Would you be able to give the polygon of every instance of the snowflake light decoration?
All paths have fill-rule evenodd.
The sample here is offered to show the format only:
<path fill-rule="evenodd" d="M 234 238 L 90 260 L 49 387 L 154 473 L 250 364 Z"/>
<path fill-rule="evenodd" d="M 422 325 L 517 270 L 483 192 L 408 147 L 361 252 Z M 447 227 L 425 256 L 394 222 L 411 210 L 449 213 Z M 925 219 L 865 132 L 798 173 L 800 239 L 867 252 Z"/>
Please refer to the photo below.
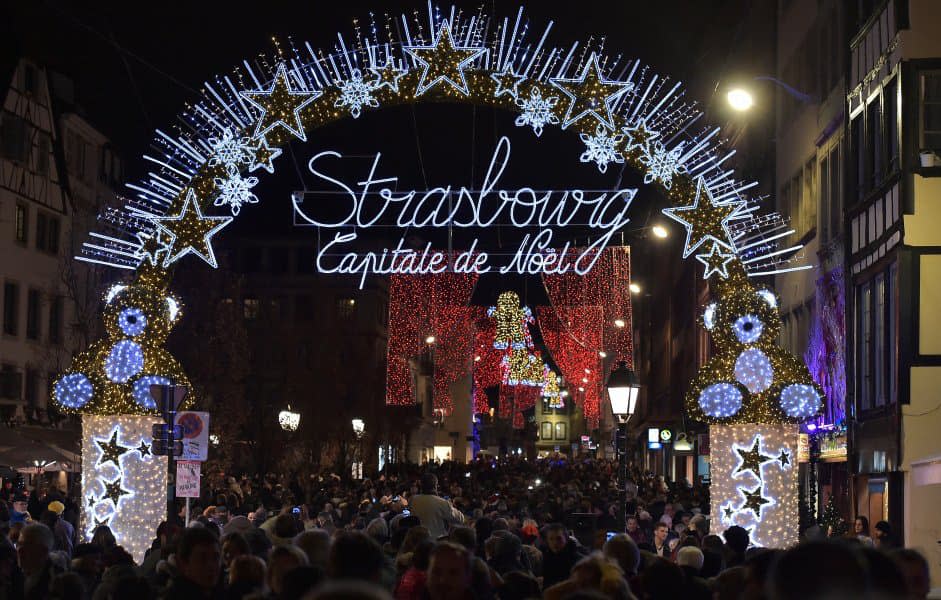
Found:
<path fill-rule="evenodd" d="M 560 100 L 558 96 L 543 97 L 542 93 L 537 87 L 533 87 L 528 98 L 517 98 L 515 102 L 523 111 L 515 120 L 515 126 L 531 126 L 537 137 L 541 136 L 545 124 L 559 125 L 559 119 L 554 113 L 554 109 Z"/>
<path fill-rule="evenodd" d="M 232 215 L 237 217 L 243 204 L 254 204 L 259 202 L 258 197 L 250 190 L 259 182 L 258 178 L 253 176 L 243 177 L 235 167 L 228 167 L 226 178 L 214 178 L 214 183 L 219 192 L 214 201 L 215 206 L 229 205 Z"/>
<path fill-rule="evenodd" d="M 226 128 L 220 137 L 210 137 L 208 141 L 209 145 L 212 149 L 212 155 L 209 161 L 209 166 L 224 165 L 228 167 L 251 162 L 254 156 L 253 147 L 249 137 L 237 137 L 231 128 Z"/>
<path fill-rule="evenodd" d="M 584 163 L 595 162 L 600 172 L 605 173 L 608 165 L 612 162 L 624 164 L 624 158 L 617 148 L 625 138 L 622 134 L 609 134 L 607 128 L 599 124 L 596 128 L 594 135 L 582 133 L 580 138 L 586 146 L 586 150 L 580 155 L 580 161 Z"/>
<path fill-rule="evenodd" d="M 372 82 L 364 81 L 361 71 L 358 69 L 354 69 L 349 80 L 337 83 L 341 94 L 334 104 L 335 107 L 348 107 L 351 115 L 354 119 L 359 117 L 363 106 L 374 108 L 379 107 L 379 102 L 372 96 L 372 92 L 377 88 L 377 82 Z"/>
<path fill-rule="evenodd" d="M 642 150 L 640 161 L 648 168 L 644 178 L 644 183 L 649 184 L 658 179 L 667 189 L 671 189 L 674 176 L 688 172 L 686 166 L 681 162 L 683 151 L 683 142 L 668 151 L 660 141 L 655 141 Z"/>

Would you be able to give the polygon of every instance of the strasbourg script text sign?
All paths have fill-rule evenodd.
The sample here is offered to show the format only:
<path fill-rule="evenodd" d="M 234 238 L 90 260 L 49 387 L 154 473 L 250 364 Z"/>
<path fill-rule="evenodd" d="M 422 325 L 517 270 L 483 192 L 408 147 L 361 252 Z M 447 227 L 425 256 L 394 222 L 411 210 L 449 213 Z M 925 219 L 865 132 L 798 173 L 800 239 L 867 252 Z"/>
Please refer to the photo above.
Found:
<path fill-rule="evenodd" d="M 395 189 L 399 178 L 377 176 L 382 153 L 375 153 L 367 178 L 350 185 L 330 174 L 331 159 L 342 159 L 343 155 L 334 151 L 321 152 L 310 159 L 308 168 L 315 177 L 336 187 L 343 204 L 338 207 L 331 201 L 331 217 L 313 214 L 315 206 L 304 206 L 302 195 L 295 195 L 292 200 L 296 219 L 305 224 L 339 230 L 317 253 L 316 266 L 320 273 L 359 274 L 361 288 L 368 274 L 433 274 L 447 271 L 484 274 L 497 269 L 500 273 L 559 274 L 573 270 L 581 276 L 591 270 L 604 248 L 610 244 L 614 234 L 629 222 L 627 214 L 638 189 L 632 188 L 595 192 L 577 189 L 540 191 L 527 187 L 511 190 L 499 189 L 499 181 L 509 162 L 511 151 L 510 139 L 502 137 L 497 144 L 480 190 L 440 187 L 425 191 Z M 357 239 L 356 229 L 393 226 L 403 229 L 444 228 L 487 228 L 497 224 L 539 230 L 524 235 L 517 249 L 504 265 L 493 264 L 487 251 L 479 247 L 478 239 L 474 238 L 467 249 L 453 254 L 432 247 L 431 243 L 420 249 L 408 248 L 402 236 L 396 246 L 378 251 L 359 252 L 349 248 Z M 575 222 L 600 233 L 592 243 L 575 254 L 569 253 L 569 241 L 556 250 L 555 232 L 570 226 Z"/>

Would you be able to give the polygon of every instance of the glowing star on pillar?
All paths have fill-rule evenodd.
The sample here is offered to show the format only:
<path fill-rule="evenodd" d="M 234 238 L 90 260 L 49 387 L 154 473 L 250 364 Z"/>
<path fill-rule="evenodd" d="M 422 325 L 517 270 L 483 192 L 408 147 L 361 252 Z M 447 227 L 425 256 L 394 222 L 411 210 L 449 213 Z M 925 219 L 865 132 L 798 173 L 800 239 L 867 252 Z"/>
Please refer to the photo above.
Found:
<path fill-rule="evenodd" d="M 386 61 L 385 65 L 381 67 L 372 66 L 367 69 L 377 78 L 371 82 L 372 88 L 377 90 L 381 88 L 386 87 L 394 93 L 399 94 L 399 81 L 408 71 L 400 69 L 396 66 L 395 60 L 390 56 Z"/>
<path fill-rule="evenodd" d="M 592 116 L 600 123 L 610 128 L 614 128 L 611 112 L 611 104 L 617 100 L 621 95 L 633 89 L 633 83 L 608 80 L 602 77 L 597 54 L 592 53 L 578 78 L 553 78 L 548 80 L 568 97 L 569 103 L 562 124 L 563 129 L 587 115 Z"/>
<path fill-rule="evenodd" d="M 136 449 L 139 453 L 141 458 L 142 458 L 151 454 L 151 447 L 142 440 L 140 444 Z"/>
<path fill-rule="evenodd" d="M 519 84 L 526 79 L 526 75 L 518 75 L 513 72 L 511 66 L 507 65 L 503 72 L 499 73 L 492 73 L 490 77 L 497 85 L 493 96 L 498 97 L 505 95 L 509 95 L 516 99 L 519 93 Z"/>
<path fill-rule="evenodd" d="M 777 459 L 780 463 L 781 469 L 790 464 L 790 454 L 786 450 L 782 449 Z"/>
<path fill-rule="evenodd" d="M 445 82 L 464 95 L 470 95 L 464 71 L 470 63 L 486 53 L 486 49 L 454 45 L 448 21 L 443 20 L 431 46 L 405 46 L 404 50 L 424 67 L 416 89 L 416 96 L 420 96 L 441 82 Z"/>
<path fill-rule="evenodd" d="M 97 463 L 99 465 L 108 462 L 112 462 L 116 467 L 120 468 L 119 457 L 132 449 L 131 448 L 122 446 L 117 442 L 118 430 L 114 429 L 109 440 L 95 440 L 101 450 L 102 454 Z"/>
<path fill-rule="evenodd" d="M 744 200 L 734 200 L 716 204 L 702 177 L 698 177 L 694 204 L 687 206 L 662 209 L 662 213 L 686 227 L 687 233 L 683 255 L 685 259 L 704 243 L 711 241 L 730 250 L 734 250 L 728 222 L 745 217 L 742 212 L 746 204 Z"/>
<path fill-rule="evenodd" d="M 760 468 L 762 464 L 775 460 L 775 457 L 762 454 L 760 448 L 760 444 L 761 440 L 760 436 L 756 436 L 753 442 L 751 449 L 735 448 L 742 461 L 734 472 L 733 475 L 743 471 L 750 470 L 760 479 L 762 478 Z"/>
<path fill-rule="evenodd" d="M 728 264 L 735 259 L 735 253 L 723 253 L 721 247 L 718 243 L 713 242 L 710 252 L 702 254 L 695 255 L 696 260 L 702 263 L 706 268 L 702 279 L 708 279 L 713 274 L 717 274 L 724 279 L 728 279 Z"/>
<path fill-rule="evenodd" d="M 723 510 L 726 519 L 731 521 L 732 517 L 733 516 L 735 512 L 731 505 L 727 505 Z"/>
<path fill-rule="evenodd" d="M 117 510 L 119 500 L 126 495 L 130 495 L 131 492 L 122 488 L 122 481 L 120 475 L 119 478 L 112 482 L 104 482 L 105 491 L 101 499 L 110 499 Z"/>
<path fill-rule="evenodd" d="M 211 238 L 221 229 L 233 221 L 233 217 L 205 217 L 200 208 L 194 191 L 189 189 L 180 213 L 174 216 L 156 217 L 151 219 L 158 227 L 170 236 L 170 248 L 163 263 L 165 268 L 186 254 L 193 253 L 215 268 L 219 267 L 211 245 Z"/>
<path fill-rule="evenodd" d="M 254 172 L 260 168 L 265 170 L 270 173 L 274 173 L 274 169 L 273 160 L 282 154 L 281 148 L 271 148 L 264 136 L 260 136 L 257 140 L 257 144 L 251 148 L 251 158 L 249 162 L 249 172 Z"/>
<path fill-rule="evenodd" d="M 323 92 L 292 89 L 288 77 L 286 64 L 282 62 L 278 66 L 271 87 L 267 90 L 242 91 L 240 95 L 261 110 L 253 137 L 257 138 L 267 133 L 279 125 L 301 140 L 306 141 L 306 135 L 303 128 L 300 111 L 317 98 L 321 96 Z"/>
<path fill-rule="evenodd" d="M 771 500 L 761 495 L 762 487 L 760 484 L 756 489 L 749 491 L 741 488 L 741 492 L 745 498 L 743 509 L 748 509 L 752 510 L 757 518 L 761 519 L 761 507 L 766 504 L 770 504 Z"/>

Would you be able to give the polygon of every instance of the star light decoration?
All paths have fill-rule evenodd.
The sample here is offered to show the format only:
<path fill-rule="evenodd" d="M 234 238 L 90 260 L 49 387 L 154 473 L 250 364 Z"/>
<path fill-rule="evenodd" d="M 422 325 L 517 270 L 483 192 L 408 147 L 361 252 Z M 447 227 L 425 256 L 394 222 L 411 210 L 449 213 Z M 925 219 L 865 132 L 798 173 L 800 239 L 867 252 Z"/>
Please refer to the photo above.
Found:
<path fill-rule="evenodd" d="M 757 518 L 761 519 L 761 508 L 763 505 L 771 503 L 771 500 L 762 496 L 762 486 L 760 485 L 753 490 L 747 490 L 743 489 L 742 494 L 746 498 L 742 508 L 752 510 Z"/>
<path fill-rule="evenodd" d="M 139 245 L 133 255 L 139 260 L 141 265 L 146 264 L 156 266 L 161 264 L 161 260 L 160 255 L 168 253 L 170 240 L 165 238 L 164 234 L 159 228 L 155 228 L 150 232 L 141 231 L 136 234 Z"/>
<path fill-rule="evenodd" d="M 555 96 L 544 97 L 539 87 L 532 87 L 529 97 L 516 98 L 515 103 L 521 108 L 521 113 L 515 120 L 515 125 L 519 127 L 524 126 L 531 126 L 536 136 L 541 137 L 545 124 L 557 125 L 561 122 L 555 114 L 555 108 L 559 101 L 559 97 Z"/>
<path fill-rule="evenodd" d="M 251 156 L 249 162 L 249 171 L 253 172 L 259 169 L 263 169 L 270 173 L 274 173 L 274 167 L 273 160 L 282 154 L 281 148 L 271 148 L 265 136 L 257 138 L 256 143 L 251 149 Z"/>
<path fill-rule="evenodd" d="M 423 68 L 416 90 L 416 96 L 420 96 L 440 83 L 445 83 L 465 96 L 470 94 L 464 72 L 470 63 L 486 53 L 486 48 L 462 46 L 456 46 L 453 40 L 448 20 L 443 20 L 430 46 L 405 45 L 404 50 L 416 60 Z"/>
<path fill-rule="evenodd" d="M 118 431 L 116 427 L 111 434 L 110 439 L 106 440 L 97 439 L 96 442 L 101 451 L 101 455 L 97 463 L 99 465 L 109 462 L 112 462 L 115 466 L 120 467 L 119 459 L 122 455 L 131 450 L 131 448 L 122 446 L 117 441 Z"/>
<path fill-rule="evenodd" d="M 606 172 L 608 165 L 613 162 L 623 164 L 625 159 L 618 148 L 625 136 L 619 134 L 609 134 L 605 126 L 598 124 L 594 135 L 580 134 L 580 138 L 586 146 L 586 150 L 580 155 L 580 161 L 584 163 L 595 162 L 598 169 L 602 173 Z"/>
<path fill-rule="evenodd" d="M 744 471 L 753 471 L 760 481 L 762 478 L 760 466 L 766 463 L 775 460 L 775 457 L 762 454 L 760 450 L 760 436 L 756 436 L 750 449 L 745 449 L 736 447 L 735 450 L 739 455 L 742 462 L 733 473 L 734 475 Z"/>
<path fill-rule="evenodd" d="M 189 189 L 180 213 L 173 216 L 155 217 L 151 219 L 159 229 L 163 231 L 170 237 L 169 248 L 162 266 L 167 267 L 183 256 L 191 253 L 197 255 L 213 267 L 217 269 L 218 265 L 211 243 L 212 237 L 225 226 L 232 222 L 233 217 L 204 217 L 193 189 Z"/>
<path fill-rule="evenodd" d="M 714 241 L 709 252 L 695 255 L 696 260 L 700 262 L 706 267 L 704 272 L 703 279 L 709 279 L 714 273 L 725 280 L 729 277 L 728 265 L 737 258 L 734 253 L 727 253 L 722 251 L 722 247 Z"/>
<path fill-rule="evenodd" d="M 659 138 L 659 132 L 649 129 L 646 118 L 638 118 L 621 128 L 625 138 L 624 151 L 629 152 L 639 149 L 644 152 L 650 143 Z"/>
<path fill-rule="evenodd" d="M 274 79 L 269 89 L 264 89 L 240 92 L 240 96 L 262 111 L 257 121 L 253 137 L 257 138 L 268 133 L 276 127 L 281 126 L 297 138 L 306 141 L 306 136 L 300 114 L 305 107 L 322 95 L 322 91 L 309 91 L 292 88 L 287 72 L 287 64 L 283 62 L 278 65 Z"/>
<path fill-rule="evenodd" d="M 399 80 L 407 74 L 407 70 L 398 68 L 394 59 L 390 55 L 382 67 L 371 66 L 367 69 L 377 78 L 372 83 L 373 89 L 377 90 L 386 87 L 392 92 L 398 94 L 399 92 Z"/>
<path fill-rule="evenodd" d="M 519 84 L 526 79 L 526 75 L 518 75 L 513 72 L 511 65 L 508 64 L 501 73 L 493 73 L 489 76 L 497 85 L 494 93 L 494 97 L 500 97 L 504 95 L 509 95 L 517 100 L 519 93 Z"/>
<path fill-rule="evenodd" d="M 711 241 L 725 248 L 735 250 L 729 229 L 729 222 L 742 217 L 742 211 L 747 203 L 743 200 L 735 200 L 719 203 L 715 202 L 711 193 L 703 178 L 698 177 L 694 203 L 688 206 L 666 208 L 662 210 L 663 214 L 683 225 L 687 231 L 683 254 L 685 259 L 704 243 Z"/>
<path fill-rule="evenodd" d="M 606 79 L 602 76 L 597 54 L 593 52 L 577 78 L 553 78 L 549 81 L 565 95 L 569 101 L 562 123 L 563 130 L 586 116 L 594 117 L 597 121 L 611 129 L 615 128 L 610 107 L 621 95 L 633 89 L 633 84 L 629 82 L 622 82 Z"/>

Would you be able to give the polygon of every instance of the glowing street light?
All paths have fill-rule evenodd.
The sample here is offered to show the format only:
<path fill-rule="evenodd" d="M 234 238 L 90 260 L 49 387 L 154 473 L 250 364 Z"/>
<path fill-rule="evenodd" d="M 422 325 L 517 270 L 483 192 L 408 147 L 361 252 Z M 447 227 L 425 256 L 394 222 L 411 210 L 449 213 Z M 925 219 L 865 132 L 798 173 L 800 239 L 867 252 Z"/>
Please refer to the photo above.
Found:
<path fill-rule="evenodd" d="M 663 226 L 658 224 L 652 227 L 652 232 L 656 238 L 664 239 L 668 237 L 668 230 Z"/>
<path fill-rule="evenodd" d="M 425 340 L 426 344 L 431 345 L 435 343 L 436 341 L 436 337 L 432 335 L 429 335 Z"/>
<path fill-rule="evenodd" d="M 614 320 L 614 325 L 618 328 L 624 328 L 626 325 L 625 321 L 619 318 Z M 634 285 L 633 283 L 632 286 Z M 633 288 L 632 291 L 633 293 Z"/>
<path fill-rule="evenodd" d="M 754 104 L 754 98 L 750 92 L 742 88 L 734 88 L 727 93 L 727 99 L 732 109 L 741 112 L 749 110 Z"/>
<path fill-rule="evenodd" d="M 357 438 L 362 437 L 365 427 L 364 420 L 357 418 L 351 420 L 353 431 Z"/>
<path fill-rule="evenodd" d="M 636 283 L 632 282 L 629 287 L 631 292 L 635 294 L 639 294 L 641 291 L 641 287 Z"/>
<path fill-rule="evenodd" d="M 291 410 L 290 405 L 278 414 L 278 421 L 283 430 L 292 432 L 297 430 L 300 422 L 300 414 Z"/>

